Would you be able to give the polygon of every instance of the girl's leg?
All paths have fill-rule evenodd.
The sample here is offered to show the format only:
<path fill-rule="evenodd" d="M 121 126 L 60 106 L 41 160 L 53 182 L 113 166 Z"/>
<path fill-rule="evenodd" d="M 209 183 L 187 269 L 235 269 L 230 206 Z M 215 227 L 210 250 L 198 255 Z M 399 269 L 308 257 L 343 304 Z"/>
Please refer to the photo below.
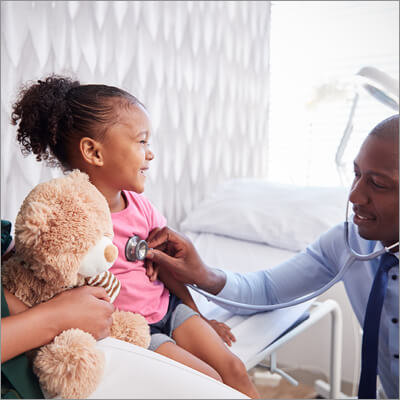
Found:
<path fill-rule="evenodd" d="M 259 398 L 259 394 L 247 373 L 245 366 L 241 360 L 230 351 L 218 335 L 200 316 L 196 315 L 189 318 L 174 330 L 172 336 L 178 345 L 209 365 L 215 369 L 220 375 L 224 383 L 232 387 L 253 398 Z"/>
<path fill-rule="evenodd" d="M 191 353 L 172 342 L 165 342 L 158 347 L 155 352 L 163 355 L 178 362 L 196 370 L 209 376 L 219 381 L 222 381 L 221 377 L 215 369 Z"/>

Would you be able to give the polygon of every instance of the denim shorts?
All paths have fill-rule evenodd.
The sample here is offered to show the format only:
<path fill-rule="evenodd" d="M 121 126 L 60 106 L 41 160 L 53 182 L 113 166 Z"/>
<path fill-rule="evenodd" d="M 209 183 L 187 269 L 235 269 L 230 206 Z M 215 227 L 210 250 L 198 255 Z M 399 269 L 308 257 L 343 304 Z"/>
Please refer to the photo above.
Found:
<path fill-rule="evenodd" d="M 195 315 L 199 315 L 199 314 L 186 305 L 177 297 L 171 293 L 170 295 L 168 309 L 166 315 L 159 321 L 153 324 L 149 324 L 150 328 L 151 338 L 149 349 L 154 351 L 162 344 L 168 342 L 176 343 L 171 337 L 173 331 L 189 318 Z"/>

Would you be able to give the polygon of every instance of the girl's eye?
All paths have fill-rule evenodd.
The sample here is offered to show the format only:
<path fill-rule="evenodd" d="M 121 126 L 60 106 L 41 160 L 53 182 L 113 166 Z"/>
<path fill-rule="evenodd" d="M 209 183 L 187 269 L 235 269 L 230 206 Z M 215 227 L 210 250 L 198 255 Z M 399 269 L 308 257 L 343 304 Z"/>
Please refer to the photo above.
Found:
<path fill-rule="evenodd" d="M 145 140 L 141 140 L 140 142 L 141 144 L 145 144 L 148 142 Z"/>

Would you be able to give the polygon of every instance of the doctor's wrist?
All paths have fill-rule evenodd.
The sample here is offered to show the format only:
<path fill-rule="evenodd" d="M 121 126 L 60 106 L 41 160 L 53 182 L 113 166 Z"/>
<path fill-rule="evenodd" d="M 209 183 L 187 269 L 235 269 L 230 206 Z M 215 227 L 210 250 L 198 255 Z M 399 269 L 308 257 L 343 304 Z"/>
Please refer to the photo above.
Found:
<path fill-rule="evenodd" d="M 222 290 L 225 285 L 226 281 L 226 275 L 223 271 L 216 268 L 211 268 L 206 266 L 197 280 L 196 285 L 202 289 L 212 294 L 216 295 Z"/>

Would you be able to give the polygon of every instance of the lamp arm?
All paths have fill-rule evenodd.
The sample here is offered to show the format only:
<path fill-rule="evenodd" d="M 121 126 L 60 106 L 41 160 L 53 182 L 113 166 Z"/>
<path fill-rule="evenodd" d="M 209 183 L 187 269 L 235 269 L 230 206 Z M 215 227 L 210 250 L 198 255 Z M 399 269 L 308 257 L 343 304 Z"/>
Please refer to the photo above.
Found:
<path fill-rule="evenodd" d="M 343 156 L 343 155 L 353 129 L 353 123 L 352 123 L 357 105 L 358 104 L 359 94 L 356 92 L 355 96 L 354 96 L 352 105 L 347 122 L 345 129 L 336 152 L 335 159 L 335 163 L 338 169 L 339 168 L 343 166 L 342 160 Z"/>

